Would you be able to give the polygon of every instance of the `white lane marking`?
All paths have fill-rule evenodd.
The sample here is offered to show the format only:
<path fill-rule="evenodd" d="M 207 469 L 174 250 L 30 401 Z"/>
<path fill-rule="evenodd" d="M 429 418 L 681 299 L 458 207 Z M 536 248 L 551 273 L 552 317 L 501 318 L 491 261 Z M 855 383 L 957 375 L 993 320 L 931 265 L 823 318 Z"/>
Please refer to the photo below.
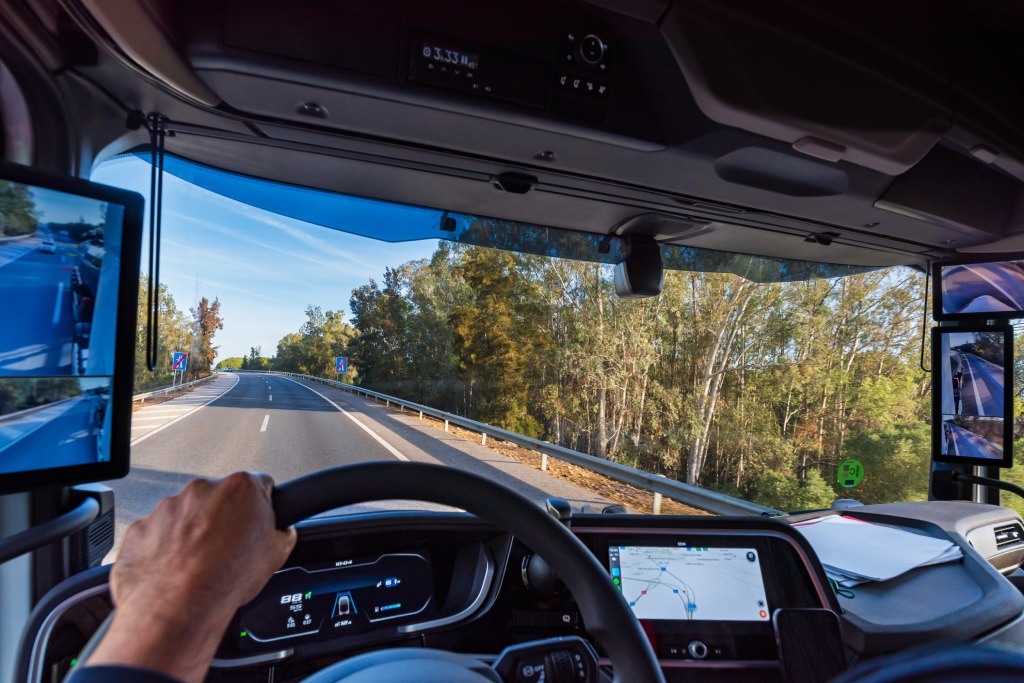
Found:
<path fill-rule="evenodd" d="M 265 415 L 265 416 L 260 429 L 260 432 L 265 432 L 267 428 L 269 420 L 269 414 Z"/>
<path fill-rule="evenodd" d="M 995 289 L 1001 293 L 1010 301 L 1019 307 L 1020 307 L 1020 303 L 1017 302 L 1014 296 L 1001 287 L 999 283 L 992 278 L 988 276 L 982 267 L 972 268 L 969 266 L 965 266 L 965 269 L 980 278 L 984 280 Z"/>
<path fill-rule="evenodd" d="M 985 416 L 984 408 L 977 383 L 976 377 L 968 356 L 964 354 L 964 360 L 970 374 L 971 384 L 975 398 L 976 406 L 979 416 Z"/>
<path fill-rule="evenodd" d="M 269 401 L 273 402 L 272 401 L 272 395 L 269 395 Z"/>
<path fill-rule="evenodd" d="M 232 390 L 238 385 L 239 381 L 237 376 L 235 376 L 235 383 L 222 393 L 199 405 L 188 412 L 159 427 L 131 441 L 129 446 L 134 446 L 153 435 L 182 420 L 206 406 L 224 396 Z"/>
<path fill-rule="evenodd" d="M 351 420 L 385 448 L 393 455 L 401 461 L 409 461 L 409 458 L 405 456 L 354 416 L 327 397 L 314 389 L 302 383 L 287 377 L 281 378 L 295 383 L 307 389 L 322 398 Z"/>
<path fill-rule="evenodd" d="M 59 323 L 61 316 L 61 304 L 65 287 L 64 281 L 61 280 L 58 287 L 53 314 L 52 323 L 55 325 Z"/>

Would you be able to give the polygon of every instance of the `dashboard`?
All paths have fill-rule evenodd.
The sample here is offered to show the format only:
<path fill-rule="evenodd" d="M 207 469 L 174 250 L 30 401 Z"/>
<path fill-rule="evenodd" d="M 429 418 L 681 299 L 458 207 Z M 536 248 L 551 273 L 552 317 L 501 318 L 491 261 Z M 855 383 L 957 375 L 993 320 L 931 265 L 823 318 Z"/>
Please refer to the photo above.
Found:
<path fill-rule="evenodd" d="M 942 506 L 953 527 L 914 519 L 936 513 L 928 504 L 864 507 L 855 514 L 878 523 L 899 523 L 920 533 L 943 535 L 961 544 L 966 556 L 952 566 L 921 568 L 916 575 L 859 591 L 854 599 L 837 597 L 811 547 L 787 521 L 757 518 L 645 516 L 621 514 L 575 515 L 570 529 L 607 568 L 609 580 L 621 592 L 653 646 L 668 681 L 683 680 L 698 670 L 715 680 L 796 680 L 787 651 L 812 637 L 818 660 L 829 660 L 832 674 L 849 664 L 893 649 L 952 636 L 1024 644 L 1024 595 L 974 548 L 978 533 L 968 527 L 989 528 L 995 516 L 1012 514 L 1001 508 L 968 504 Z M 506 647 L 564 635 L 587 638 L 587 627 L 572 597 L 543 560 L 501 529 L 465 513 L 383 512 L 302 522 L 296 550 L 256 599 L 239 611 L 220 646 L 208 680 L 297 680 L 336 661 L 359 653 L 393 647 L 426 647 L 464 653 L 492 663 Z M 106 586 L 108 567 L 77 575 L 43 599 L 33 616 L 19 666 L 22 681 L 59 680 L 73 664 L 80 649 L 112 608 Z M 912 607 L 905 603 L 908 592 L 938 590 L 963 595 L 973 609 L 953 599 Z M 914 624 L 916 611 L 946 611 L 928 615 L 928 625 Z M 886 601 L 900 606 L 904 613 L 876 611 Z M 1012 574 L 1004 548 L 999 554 L 1004 574 Z M 525 679 L 528 683 L 542 679 L 539 666 Z M 609 664 L 597 650 L 599 664 Z"/>

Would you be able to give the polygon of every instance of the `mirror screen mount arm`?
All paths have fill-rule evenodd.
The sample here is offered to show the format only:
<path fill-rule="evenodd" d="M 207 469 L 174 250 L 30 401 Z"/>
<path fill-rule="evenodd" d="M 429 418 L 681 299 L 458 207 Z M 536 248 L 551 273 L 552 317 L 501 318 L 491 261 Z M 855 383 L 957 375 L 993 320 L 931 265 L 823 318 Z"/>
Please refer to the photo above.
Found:
<path fill-rule="evenodd" d="M 130 130 L 136 130 L 144 126 L 149 133 L 151 158 L 149 217 L 149 245 L 147 306 L 146 367 L 151 371 L 156 370 L 159 340 L 159 272 L 162 222 L 163 171 L 166 137 L 170 134 L 167 125 L 167 120 L 163 115 L 156 112 L 145 114 L 140 111 L 133 111 L 128 114 L 126 125 Z"/>

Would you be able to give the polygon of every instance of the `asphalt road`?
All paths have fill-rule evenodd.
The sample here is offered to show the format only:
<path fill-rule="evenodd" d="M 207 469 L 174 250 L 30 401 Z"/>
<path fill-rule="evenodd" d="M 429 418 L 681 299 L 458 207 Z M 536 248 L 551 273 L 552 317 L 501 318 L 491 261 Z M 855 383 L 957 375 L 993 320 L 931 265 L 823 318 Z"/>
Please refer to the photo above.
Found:
<path fill-rule="evenodd" d="M 961 395 L 962 403 L 958 414 L 980 416 L 1003 416 L 1004 386 L 1003 369 L 977 356 L 970 354 L 958 354 L 964 371 L 963 385 Z"/>
<path fill-rule="evenodd" d="M 0 243 L 0 321 L 18 320 L 18 325 L 4 325 L 0 334 L 0 376 L 72 375 L 72 350 L 74 326 L 70 286 L 70 270 L 74 264 L 74 245 L 60 242 L 55 244 L 56 253 L 39 252 L 40 238 L 33 236 L 23 239 L 11 240 Z"/>
<path fill-rule="evenodd" d="M 965 457 L 1001 460 L 1003 456 L 1002 450 L 999 446 L 988 441 L 975 433 L 961 428 L 956 425 L 947 423 L 951 433 L 946 446 L 946 453 Z"/>
<path fill-rule="evenodd" d="M 24 471 L 45 466 L 39 462 L 40 454 L 46 454 L 45 467 L 59 467 L 91 463 L 96 461 L 97 448 L 95 439 L 98 426 L 95 422 L 95 409 L 99 404 L 95 398 L 83 395 L 75 398 L 62 401 L 46 408 L 16 419 L 0 420 L 0 473 Z"/>
<path fill-rule="evenodd" d="M 943 306 L 944 311 L 948 313 L 973 313 L 1024 310 L 1024 272 L 1014 266 L 999 263 L 956 265 L 945 270 L 941 281 Z"/>
<path fill-rule="evenodd" d="M 408 461 L 438 463 L 477 473 L 504 484 L 540 504 L 549 496 L 565 497 L 578 509 L 584 504 L 597 509 L 610 501 L 485 448 L 418 421 L 417 415 L 401 415 L 381 405 L 323 385 L 276 376 L 223 373 L 213 384 L 227 391 L 218 398 L 194 408 L 183 417 L 171 401 L 134 412 L 132 420 L 156 419 L 155 415 L 168 414 L 167 426 L 149 429 L 132 447 L 131 474 L 125 479 L 108 483 L 115 492 L 118 543 L 127 525 L 148 513 L 162 497 L 176 493 L 190 480 L 198 476 L 221 477 L 238 470 L 265 471 L 280 483 L 323 468 L 369 461 Z M 403 508 L 438 509 L 436 505 L 418 502 L 385 501 L 351 507 L 348 511 Z"/>

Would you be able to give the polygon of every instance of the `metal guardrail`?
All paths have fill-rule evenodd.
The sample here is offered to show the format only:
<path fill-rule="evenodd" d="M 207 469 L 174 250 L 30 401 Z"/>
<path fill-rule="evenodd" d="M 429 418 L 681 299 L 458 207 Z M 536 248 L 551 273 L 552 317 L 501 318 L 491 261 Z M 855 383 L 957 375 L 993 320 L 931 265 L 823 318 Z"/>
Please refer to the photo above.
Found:
<path fill-rule="evenodd" d="M 144 402 L 147 398 L 151 398 L 162 395 L 175 392 L 208 381 L 216 376 L 216 372 L 212 375 L 190 382 L 135 395 L 131 398 L 133 402 Z"/>
<path fill-rule="evenodd" d="M 542 454 L 542 469 L 547 469 L 547 457 L 553 457 L 635 487 L 651 491 L 655 494 L 653 513 L 659 514 L 662 496 L 720 515 L 783 515 L 781 511 L 650 473 L 544 441 L 532 438 L 457 415 L 353 385 L 297 373 L 270 371 L 242 371 L 263 374 L 295 377 L 335 387 L 359 395 L 385 401 L 387 405 L 393 404 L 403 410 L 418 411 L 421 420 L 424 414 L 445 421 L 445 432 L 453 424 L 481 434 L 481 443 L 485 446 L 488 436 L 518 445 Z"/>

